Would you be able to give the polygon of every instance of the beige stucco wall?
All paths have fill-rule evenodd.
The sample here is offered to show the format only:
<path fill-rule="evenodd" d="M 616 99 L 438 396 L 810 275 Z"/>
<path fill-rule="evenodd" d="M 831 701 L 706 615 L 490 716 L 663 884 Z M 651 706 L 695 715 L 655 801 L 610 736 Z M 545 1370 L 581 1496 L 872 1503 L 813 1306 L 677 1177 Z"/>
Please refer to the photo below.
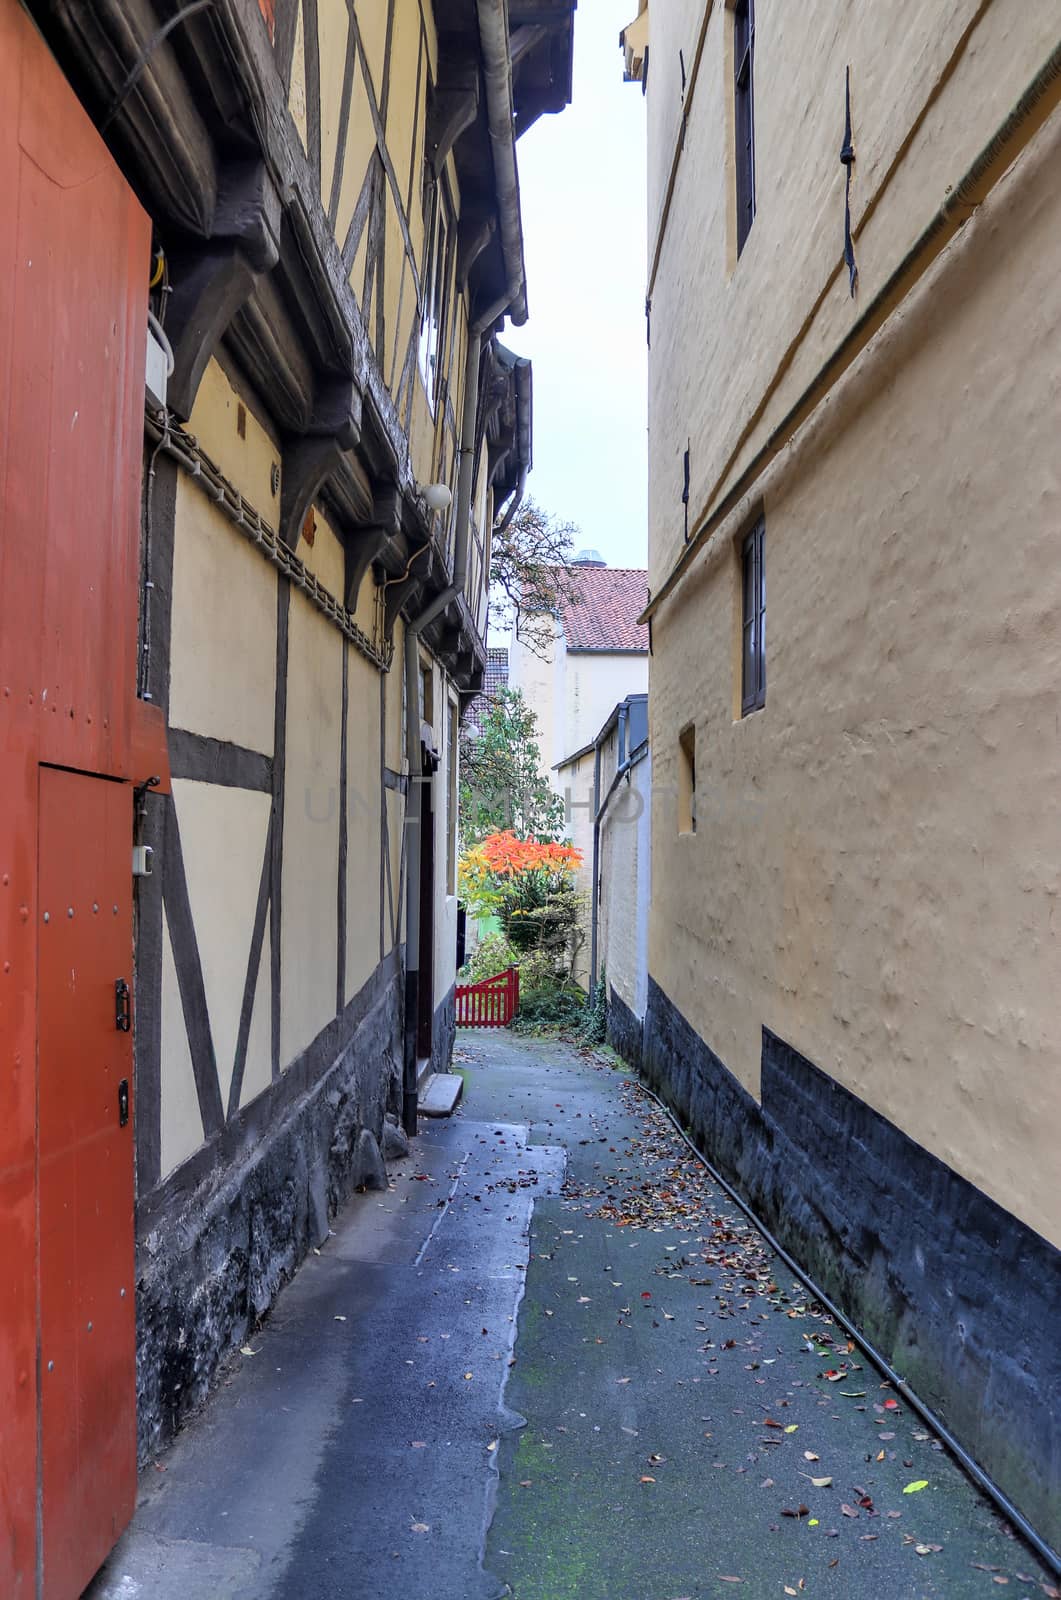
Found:
<path fill-rule="evenodd" d="M 652 295 L 650 377 L 651 588 L 656 589 L 682 543 L 682 454 L 690 440 L 690 524 L 695 524 L 766 387 L 787 359 L 790 365 L 733 468 L 747 461 L 823 359 L 900 260 L 1057 41 L 1058 7 L 1008 0 L 913 0 L 854 8 L 829 0 L 757 0 L 755 131 L 758 213 L 738 265 L 733 238 L 730 10 L 714 0 Z M 677 95 L 664 92 L 681 47 L 688 64 L 704 5 L 657 5 L 651 9 L 651 68 L 648 93 L 650 261 L 675 141 Z M 843 170 L 837 158 L 844 125 L 844 71 L 850 63 L 855 144 L 852 209 L 861 287 L 853 304 L 840 266 L 843 240 Z"/>
<path fill-rule="evenodd" d="M 537 718 L 539 746 L 544 769 L 555 784 L 556 778 L 551 768 L 567 754 L 574 752 L 562 749 L 562 719 L 558 714 L 559 702 L 556 691 L 557 673 L 556 656 L 564 653 L 562 639 L 558 643 L 555 625 L 552 648 L 546 648 L 541 656 L 532 651 L 513 626 L 509 644 L 509 688 L 521 692 Z"/>
<path fill-rule="evenodd" d="M 173 725 L 272 755 L 275 677 L 276 575 L 184 473 L 177 477 L 172 593 L 170 721 Z"/>
<path fill-rule="evenodd" d="M 558 626 L 554 625 L 553 643 L 539 655 L 512 631 L 509 647 L 509 686 L 521 691 L 537 719 L 543 768 L 558 793 L 564 794 L 567 780 L 556 769 L 557 765 L 594 740 L 615 706 L 629 695 L 648 691 L 648 654 L 570 651 Z"/>
<path fill-rule="evenodd" d="M 342 668 L 342 638 L 299 592 L 292 592 L 290 613 L 281 935 L 281 1065 L 287 1065 L 336 1012 L 339 778 Z"/>
<path fill-rule="evenodd" d="M 564 679 L 564 756 L 568 755 L 595 739 L 616 705 L 632 694 L 646 693 L 648 686 L 648 653 L 579 652 L 567 650 Z"/>
<path fill-rule="evenodd" d="M 417 328 L 425 239 L 421 181 L 426 96 L 438 55 L 432 8 L 401 0 L 391 7 L 358 0 L 356 21 L 367 64 L 354 60 L 345 146 L 339 149 L 343 82 L 354 41 L 348 7 L 329 3 L 316 7 L 321 78 L 321 201 L 327 212 L 340 159 L 333 227 L 341 247 L 378 142 L 368 95 L 382 99 L 385 63 L 392 74 L 385 115 L 386 143 L 398 190 L 388 181 L 384 196 L 385 258 L 370 300 L 364 296 L 367 228 L 349 274 L 384 382 L 405 421 L 405 392 L 399 389 L 407 348 Z M 290 600 L 281 930 L 280 1063 L 282 1071 L 333 1017 L 337 998 L 340 750 L 344 653 L 341 633 L 295 589 Z M 184 473 L 178 472 L 174 552 L 170 721 L 173 726 L 273 756 L 278 578 L 274 570 Z M 403 934 L 405 796 L 396 787 L 381 789 L 381 763 L 396 775 L 406 769 L 402 675 L 403 629 L 394 634 L 394 667 L 382 676 L 351 644 L 346 651 L 348 721 L 345 999 L 351 998 Z M 177 781 L 176 802 L 223 1099 L 228 1093 L 270 802 L 267 794 Z M 213 360 L 203 377 L 189 426 L 212 460 L 274 529 L 281 508 L 271 478 L 283 455 L 265 410 Z M 455 488 L 457 451 L 453 425 L 462 403 L 468 314 L 455 286 L 456 233 L 461 201 L 452 157 L 444 172 L 454 210 L 449 323 L 442 357 L 451 405 L 432 415 L 415 360 L 409 415 L 409 467 L 420 484 L 441 476 Z M 175 969 L 166 934 L 162 1002 L 162 1176 L 203 1142 Z M 436 789 L 436 1003 L 453 983 L 456 900 L 447 894 L 447 806 L 444 762 Z M 241 1095 L 245 1104 L 271 1082 L 270 930 L 276 911 L 268 916 Z M 295 554 L 334 596 L 344 596 L 344 551 L 336 530 L 319 504 L 313 542 L 300 537 Z M 305 8 L 299 5 L 288 110 L 305 148 L 308 142 L 308 94 L 305 72 Z M 369 575 L 358 596 L 356 619 L 367 635 L 380 639 L 379 593 Z M 485 627 L 482 574 L 476 560 L 466 586 L 473 611 Z M 439 744 L 444 744 L 448 685 L 434 668 Z M 476 503 L 479 519 L 492 520 L 492 497 L 484 488 Z M 383 311 L 382 340 L 377 340 L 377 307 Z"/>
<path fill-rule="evenodd" d="M 349 1001 L 369 978 L 385 951 L 380 950 L 381 827 L 380 720 L 381 709 L 380 676 L 373 666 L 354 650 L 347 651 L 348 699 L 347 764 L 347 909 L 345 998 Z"/>
<path fill-rule="evenodd" d="M 750 1091 L 759 1091 L 760 1028 L 764 1023 L 1045 1237 L 1061 1243 L 1055 1148 L 1061 1120 L 1061 1026 L 1055 1001 L 1061 816 L 1053 798 L 1060 780 L 1061 576 L 1054 549 L 1061 504 L 1061 401 L 1054 356 L 1060 312 L 1061 121 L 1056 116 L 766 479 L 767 707 L 738 720 L 736 518 L 656 617 L 650 703 L 654 774 L 651 972 L 669 996 Z M 761 0 L 757 136 L 761 137 L 760 211 L 751 234 L 747 287 L 726 282 L 717 176 L 721 155 L 701 99 L 692 123 L 684 193 L 653 328 L 651 559 L 657 578 L 673 552 L 672 457 L 692 432 L 698 486 L 709 478 L 782 340 L 835 251 L 839 212 L 823 165 L 842 124 L 842 60 L 851 57 L 858 147 L 876 172 L 904 135 L 903 119 L 931 83 L 971 5 L 908 6 L 899 29 L 891 6 L 858 14 L 821 0 L 794 10 Z M 1031 72 L 1050 10 L 996 1 L 928 123 L 939 135 L 882 200 L 861 260 L 868 281 L 906 248 L 913 230 Z M 678 837 L 676 824 L 677 734 L 696 722 L 698 832 Z M 792 28 L 803 36 L 789 73 L 776 66 Z M 826 133 L 816 128 L 825 91 L 837 104 Z M 754 320 L 733 313 L 745 291 L 762 307 Z"/>

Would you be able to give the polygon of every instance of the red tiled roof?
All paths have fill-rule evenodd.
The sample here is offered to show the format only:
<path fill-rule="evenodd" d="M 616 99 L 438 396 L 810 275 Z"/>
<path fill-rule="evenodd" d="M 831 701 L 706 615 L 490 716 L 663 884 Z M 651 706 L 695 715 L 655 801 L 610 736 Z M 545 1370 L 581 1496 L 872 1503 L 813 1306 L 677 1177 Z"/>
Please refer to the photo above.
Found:
<path fill-rule="evenodd" d="M 563 598 L 560 603 L 560 622 L 569 649 L 577 651 L 648 651 L 648 628 L 636 622 L 648 599 L 647 570 L 604 567 L 575 566 L 568 569 L 569 579 L 575 598 Z"/>

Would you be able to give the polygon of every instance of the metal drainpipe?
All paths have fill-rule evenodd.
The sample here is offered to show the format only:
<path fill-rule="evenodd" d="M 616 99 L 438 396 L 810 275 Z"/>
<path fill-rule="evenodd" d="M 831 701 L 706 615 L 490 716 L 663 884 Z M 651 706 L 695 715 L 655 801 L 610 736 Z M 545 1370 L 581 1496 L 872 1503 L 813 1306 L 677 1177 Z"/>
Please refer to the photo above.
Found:
<path fill-rule="evenodd" d="M 525 491 L 528 474 L 527 466 L 521 466 L 516 487 L 508 503 L 501 521 L 494 530 L 495 537 L 506 531 L 522 501 Z"/>
<path fill-rule="evenodd" d="M 508 0 L 477 0 L 477 12 L 487 104 L 486 108 L 498 205 L 500 232 L 509 296 L 507 309 L 515 325 L 526 323 L 527 315 L 518 176 L 516 163 L 511 61 L 508 21 Z"/>
<path fill-rule="evenodd" d="M 595 743 L 594 754 L 594 768 L 593 805 L 594 823 L 593 836 L 591 898 L 590 996 L 592 1000 L 597 981 L 598 927 L 599 824 L 598 813 L 600 802 L 600 776 L 601 756 L 600 745 Z"/>

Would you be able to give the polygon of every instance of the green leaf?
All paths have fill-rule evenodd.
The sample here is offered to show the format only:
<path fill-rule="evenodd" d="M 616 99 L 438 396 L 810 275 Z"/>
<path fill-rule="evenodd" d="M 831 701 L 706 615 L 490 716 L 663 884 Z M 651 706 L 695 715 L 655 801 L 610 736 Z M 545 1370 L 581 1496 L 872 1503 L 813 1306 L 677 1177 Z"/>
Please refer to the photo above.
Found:
<path fill-rule="evenodd" d="M 928 1480 L 916 1480 L 906 1485 L 902 1492 L 905 1494 L 910 1494 L 921 1491 L 928 1486 Z"/>

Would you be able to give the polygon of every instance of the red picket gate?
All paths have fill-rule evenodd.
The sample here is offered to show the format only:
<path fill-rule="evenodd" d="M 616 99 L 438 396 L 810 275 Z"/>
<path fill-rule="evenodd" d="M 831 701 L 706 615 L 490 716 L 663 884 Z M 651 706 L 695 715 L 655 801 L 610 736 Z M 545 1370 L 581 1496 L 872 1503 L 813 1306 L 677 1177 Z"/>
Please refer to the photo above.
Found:
<path fill-rule="evenodd" d="M 456 1026 L 461 1027 L 502 1027 L 511 1022 L 519 1007 L 519 971 L 515 966 L 504 971 L 473 984 L 457 985 L 455 991 Z"/>

